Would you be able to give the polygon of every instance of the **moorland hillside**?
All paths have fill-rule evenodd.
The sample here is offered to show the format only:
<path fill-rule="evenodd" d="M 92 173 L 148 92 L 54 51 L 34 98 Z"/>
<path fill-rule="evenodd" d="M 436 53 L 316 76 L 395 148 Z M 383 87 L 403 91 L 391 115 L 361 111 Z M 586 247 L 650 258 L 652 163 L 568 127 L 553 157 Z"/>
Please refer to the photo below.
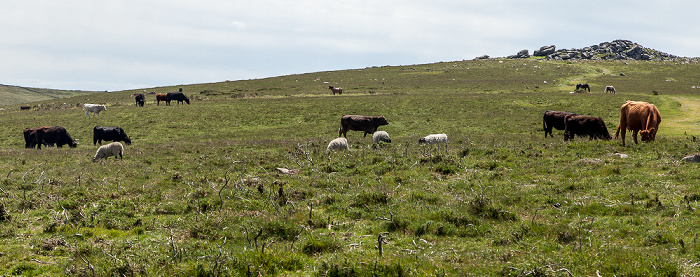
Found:
<path fill-rule="evenodd" d="M 490 275 L 515 276 L 675 276 L 700 274 L 700 248 L 698 234 L 700 189 L 695 185 L 700 177 L 699 165 L 679 162 L 686 155 L 698 152 L 700 64 L 692 60 L 662 61 L 567 61 L 530 58 L 471 60 L 407 66 L 390 66 L 293 75 L 262 79 L 181 86 L 192 104 L 156 104 L 154 93 L 177 91 L 180 86 L 148 88 L 145 107 L 137 107 L 132 95 L 144 89 L 74 96 L 62 99 L 33 102 L 31 110 L 20 110 L 17 104 L 0 111 L 0 262 L 0 275 L 190 275 L 232 276 L 269 275 L 317 276 Z M 601 117 L 613 135 L 621 106 L 627 99 L 655 103 L 663 117 L 655 142 L 621 145 L 621 141 L 578 138 L 565 143 L 562 130 L 554 130 L 554 138 L 544 138 L 541 118 L 545 110 L 560 110 Z M 393 143 L 373 144 L 371 138 L 354 131 L 347 133 L 350 151 L 325 151 L 329 141 L 337 137 L 342 114 L 384 115 L 389 123 L 378 128 L 389 133 Z M 98 146 L 92 143 L 93 126 L 121 126 L 134 142 L 125 146 L 124 159 L 92 161 Z M 79 144 L 76 148 L 25 149 L 22 129 L 44 126 L 62 125 Z M 418 139 L 432 133 L 446 133 L 450 141 L 444 145 L 419 145 Z M 83 103 L 104 104 L 108 108 L 97 117 L 84 119 Z M 577 83 L 589 83 L 592 92 L 574 91 Z M 328 86 L 343 87 L 342 95 L 333 95 Z M 603 92 L 609 84 L 616 88 L 616 94 Z"/>

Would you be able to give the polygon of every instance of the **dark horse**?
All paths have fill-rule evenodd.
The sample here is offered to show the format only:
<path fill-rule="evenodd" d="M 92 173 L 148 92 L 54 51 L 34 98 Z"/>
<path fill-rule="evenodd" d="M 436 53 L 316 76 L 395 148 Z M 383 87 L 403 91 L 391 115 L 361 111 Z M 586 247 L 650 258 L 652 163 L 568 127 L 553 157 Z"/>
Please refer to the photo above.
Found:
<path fill-rule="evenodd" d="M 340 96 L 342 93 L 342 88 L 338 87 L 329 86 L 329 88 L 332 92 L 334 96 L 337 92 Z"/>
<path fill-rule="evenodd" d="M 580 89 L 588 90 L 589 93 L 590 91 L 590 86 L 586 83 L 580 84 L 580 83 L 576 85 L 576 90 L 578 91 Z"/>

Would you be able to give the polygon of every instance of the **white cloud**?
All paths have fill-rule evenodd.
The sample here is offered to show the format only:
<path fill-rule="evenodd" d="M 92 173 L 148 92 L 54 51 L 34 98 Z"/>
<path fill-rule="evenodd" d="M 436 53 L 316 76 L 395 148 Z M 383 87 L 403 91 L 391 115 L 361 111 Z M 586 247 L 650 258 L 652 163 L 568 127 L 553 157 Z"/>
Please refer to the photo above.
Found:
<path fill-rule="evenodd" d="M 4 3 L 0 13 L 0 27 L 4 32 L 0 44 L 0 55 L 6 58 L 0 68 L 0 83 L 73 89 L 112 90 L 149 86 L 242 79 L 377 65 L 422 63 L 467 59 L 486 54 L 493 56 L 511 55 L 522 49 L 534 50 L 544 45 L 556 44 L 558 48 L 578 48 L 616 39 L 630 39 L 648 47 L 682 56 L 697 56 L 698 35 L 697 20 L 693 13 L 698 4 L 691 1 L 669 1 L 659 4 L 595 0 L 584 3 L 549 0 L 537 1 L 478 0 L 472 1 L 443 0 L 429 1 L 348 0 L 332 1 L 307 0 L 293 1 L 251 0 L 230 1 L 224 0 L 143 0 L 71 1 L 27 0 Z"/>

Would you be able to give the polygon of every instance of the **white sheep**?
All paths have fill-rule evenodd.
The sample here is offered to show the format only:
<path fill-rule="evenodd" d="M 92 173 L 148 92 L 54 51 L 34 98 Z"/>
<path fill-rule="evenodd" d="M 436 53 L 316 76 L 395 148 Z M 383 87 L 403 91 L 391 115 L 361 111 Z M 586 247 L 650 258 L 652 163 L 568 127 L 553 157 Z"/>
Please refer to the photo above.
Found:
<path fill-rule="evenodd" d="M 123 145 L 119 142 L 113 142 L 99 147 L 93 159 L 93 162 L 95 162 L 99 160 L 99 159 L 106 158 L 113 156 L 117 159 L 117 155 L 121 159 L 123 159 L 123 153 L 124 149 Z"/>
<path fill-rule="evenodd" d="M 419 143 L 426 144 L 433 144 L 442 143 L 447 144 L 448 142 L 448 138 L 446 134 L 432 134 L 425 137 L 419 139 Z"/>
<path fill-rule="evenodd" d="M 349 148 L 348 143 L 346 138 L 339 137 L 329 142 L 327 149 L 329 151 L 334 150 L 349 150 Z"/>
<path fill-rule="evenodd" d="M 374 143 L 385 142 L 390 143 L 392 142 L 390 137 L 388 133 L 384 131 L 378 131 L 373 134 L 373 141 Z"/>

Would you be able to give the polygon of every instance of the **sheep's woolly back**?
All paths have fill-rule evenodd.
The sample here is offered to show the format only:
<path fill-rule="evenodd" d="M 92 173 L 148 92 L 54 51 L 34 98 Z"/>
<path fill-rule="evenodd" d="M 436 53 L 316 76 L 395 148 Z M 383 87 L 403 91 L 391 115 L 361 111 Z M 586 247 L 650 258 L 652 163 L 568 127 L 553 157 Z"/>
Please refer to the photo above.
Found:
<path fill-rule="evenodd" d="M 388 133 L 384 131 L 378 131 L 373 134 L 373 142 L 375 143 L 384 142 L 391 143 L 391 139 Z"/>
<path fill-rule="evenodd" d="M 442 143 L 448 143 L 448 138 L 446 134 L 432 134 L 427 136 L 420 139 L 419 143 L 431 144 Z"/>
<path fill-rule="evenodd" d="M 348 147 L 347 139 L 345 138 L 340 137 L 333 140 L 329 143 L 327 149 L 329 151 L 334 150 L 349 150 L 349 145 Z"/>
<path fill-rule="evenodd" d="M 119 142 L 113 142 L 99 147 L 92 161 L 96 161 L 103 158 L 107 158 L 113 156 L 116 158 L 122 155 L 123 155 L 123 151 L 124 149 L 123 145 Z"/>

